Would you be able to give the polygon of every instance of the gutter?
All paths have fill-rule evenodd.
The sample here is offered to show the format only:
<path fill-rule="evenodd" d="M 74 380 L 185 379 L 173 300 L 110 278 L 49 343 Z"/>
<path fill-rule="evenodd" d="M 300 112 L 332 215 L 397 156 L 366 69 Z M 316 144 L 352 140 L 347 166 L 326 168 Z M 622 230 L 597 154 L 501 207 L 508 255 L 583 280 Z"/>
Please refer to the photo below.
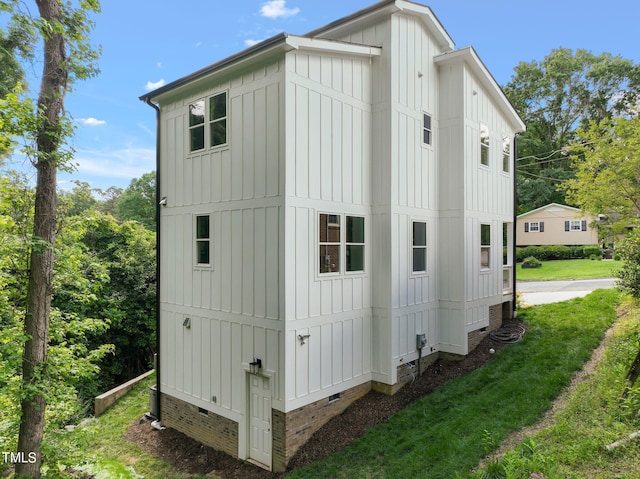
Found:
<path fill-rule="evenodd" d="M 142 100 L 156 111 L 156 214 L 156 303 L 155 307 L 156 325 L 156 393 L 157 421 L 160 422 L 161 416 L 161 379 L 160 343 L 160 284 L 161 280 L 160 271 L 160 231 L 161 207 L 160 178 L 160 110 L 159 106 L 153 103 L 149 97 L 143 97 Z"/>
<path fill-rule="evenodd" d="M 517 242 L 516 238 L 517 232 L 517 169 L 518 147 L 518 139 L 521 133 L 515 133 L 513 141 L 513 221 L 512 244 L 512 263 L 513 267 L 512 271 L 513 291 L 512 318 L 517 318 L 517 302 L 516 275 L 517 271 L 516 262 L 517 257 L 516 250 L 516 246 Z"/>

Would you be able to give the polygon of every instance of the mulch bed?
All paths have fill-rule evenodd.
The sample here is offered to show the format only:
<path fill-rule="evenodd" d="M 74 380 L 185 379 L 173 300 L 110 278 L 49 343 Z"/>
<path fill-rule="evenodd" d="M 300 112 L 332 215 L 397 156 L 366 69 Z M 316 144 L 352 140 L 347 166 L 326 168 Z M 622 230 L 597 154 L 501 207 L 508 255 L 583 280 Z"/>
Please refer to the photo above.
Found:
<path fill-rule="evenodd" d="M 508 344 L 493 340 L 488 334 L 475 350 L 460 360 L 451 360 L 439 359 L 431 365 L 413 382 L 403 387 L 393 397 L 372 391 L 354 403 L 342 414 L 334 418 L 313 435 L 307 443 L 300 448 L 289 464 L 289 470 L 293 470 L 322 459 L 335 452 L 345 448 L 374 425 L 385 422 L 392 415 L 416 400 L 432 392 L 440 386 L 453 379 L 466 374 L 478 368 L 493 356 L 489 349 L 500 350 Z M 189 474 L 219 476 L 225 479 L 268 479 L 281 478 L 283 474 L 269 472 L 203 445 L 175 430 L 168 428 L 162 431 L 152 428 L 149 421 L 144 418 L 135 424 L 125 433 L 124 438 L 133 443 L 140 445 L 144 451 L 157 456 L 171 465 L 175 471 Z"/>

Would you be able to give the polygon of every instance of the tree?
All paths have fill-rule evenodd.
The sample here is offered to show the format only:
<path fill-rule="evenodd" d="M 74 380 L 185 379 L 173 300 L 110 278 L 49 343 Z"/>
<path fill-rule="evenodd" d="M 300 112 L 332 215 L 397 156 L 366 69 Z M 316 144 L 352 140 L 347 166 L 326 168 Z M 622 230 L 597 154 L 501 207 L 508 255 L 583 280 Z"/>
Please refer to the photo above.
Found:
<path fill-rule="evenodd" d="M 19 2 L 14 0 L 0 4 L 4 10 L 11 9 L 13 14 L 12 27 L 37 32 L 42 36 L 43 68 L 36 109 L 32 117 L 32 129 L 24 132 L 24 152 L 28 155 L 36 169 L 36 182 L 33 239 L 31 246 L 25 327 L 26 340 L 22 359 L 22 382 L 23 388 L 21 404 L 22 415 L 18 441 L 18 452 L 27 457 L 35 452 L 36 460 L 19 462 L 16 466 L 16 475 L 39 478 L 42 459 L 40 449 L 44 429 L 46 398 L 39 384 L 46 371 L 53 284 L 54 248 L 56 236 L 57 196 L 56 189 L 57 170 L 67 165 L 71 153 L 64 148 L 66 138 L 71 134 L 70 122 L 64 118 L 64 98 L 74 80 L 86 78 L 97 73 L 95 64 L 98 54 L 89 44 L 87 38 L 93 24 L 88 18 L 89 12 L 99 12 L 98 0 L 79 0 L 79 6 L 57 0 L 36 0 L 39 17 L 34 19 L 20 11 Z"/>
<path fill-rule="evenodd" d="M 117 202 L 118 218 L 124 221 L 133 220 L 142 224 L 150 230 L 155 231 L 155 215 L 156 207 L 155 203 L 156 195 L 155 191 L 156 183 L 156 177 L 155 172 L 151 172 L 142 175 L 139 179 L 133 179 Z"/>
<path fill-rule="evenodd" d="M 629 226 L 637 224 L 640 213 L 640 116 L 632 119 L 621 118 L 604 120 L 598 123 L 594 122 L 584 128 L 579 129 L 577 133 L 579 140 L 574 144 L 572 157 L 575 170 L 575 178 L 568 180 L 563 186 L 567 193 L 567 198 L 586 212 L 594 216 L 605 215 L 608 219 L 608 224 L 616 231 L 623 231 Z"/>
<path fill-rule="evenodd" d="M 522 62 L 514 68 L 515 74 L 504 88 L 505 93 L 527 125 L 527 131 L 522 134 L 518 143 L 518 169 L 517 186 L 519 193 L 519 212 L 528 211 L 552 201 L 565 203 L 564 191 L 557 189 L 557 185 L 574 174 L 572 164 L 569 158 L 570 146 L 575 139 L 576 129 L 589 123 L 617 117 L 627 117 L 635 114 L 640 98 L 640 67 L 629 60 L 606 53 L 595 55 L 585 50 L 573 51 L 564 47 L 553 51 L 540 62 Z M 543 186 L 545 194 L 536 196 L 535 191 Z"/>

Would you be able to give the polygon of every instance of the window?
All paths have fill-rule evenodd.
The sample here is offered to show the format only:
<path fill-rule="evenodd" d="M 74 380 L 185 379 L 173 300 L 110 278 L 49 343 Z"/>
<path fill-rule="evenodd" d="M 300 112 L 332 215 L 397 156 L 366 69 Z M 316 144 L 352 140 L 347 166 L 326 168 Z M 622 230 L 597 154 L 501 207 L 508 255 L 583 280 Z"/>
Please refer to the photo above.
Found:
<path fill-rule="evenodd" d="M 426 251 L 427 247 L 426 228 L 426 222 L 419 222 L 415 221 L 412 226 L 412 270 L 414 273 L 426 271 Z"/>
<path fill-rule="evenodd" d="M 503 223 L 503 266 L 509 265 L 510 261 L 509 254 L 510 246 L 509 235 L 510 237 L 509 224 L 507 223 Z"/>
<path fill-rule="evenodd" d="M 480 156 L 481 164 L 485 166 L 489 166 L 489 130 L 487 126 L 481 123 L 480 128 Z"/>
<path fill-rule="evenodd" d="M 209 117 L 210 145 L 211 147 L 222 145 L 227 143 L 227 94 L 225 92 L 212 96 L 209 100 Z"/>
<path fill-rule="evenodd" d="M 427 114 L 423 114 L 423 143 L 427 145 L 432 145 L 432 120 L 431 116 Z"/>
<path fill-rule="evenodd" d="M 340 219 L 339 215 L 320 214 L 320 231 L 319 235 L 320 253 L 320 273 L 335 273 L 340 271 L 340 240 L 341 236 L 340 227 Z"/>
<path fill-rule="evenodd" d="M 575 232 L 580 231 L 586 231 L 587 227 L 586 220 L 571 220 L 569 221 L 565 221 L 565 231 Z"/>
<path fill-rule="evenodd" d="M 204 124 L 205 104 L 204 100 L 199 100 L 189 105 L 189 124 L 190 146 L 190 151 L 196 151 L 204 148 L 205 144 L 204 135 L 205 135 L 204 128 Z"/>
<path fill-rule="evenodd" d="M 502 151 L 503 167 L 502 165 L 503 172 L 510 172 L 511 146 L 511 141 L 510 137 L 505 135 L 504 137 L 503 135 Z"/>
<path fill-rule="evenodd" d="M 208 215 L 204 216 L 196 216 L 196 263 L 199 265 L 210 265 L 210 219 Z"/>
<path fill-rule="evenodd" d="M 364 228 L 364 217 L 346 216 L 346 271 L 350 272 L 359 271 L 364 271 L 364 237 L 365 233 Z"/>
<path fill-rule="evenodd" d="M 524 227 L 524 231 L 527 232 L 544 232 L 544 222 L 525 222 Z"/>
<path fill-rule="evenodd" d="M 486 269 L 490 267 L 490 258 L 491 236 L 491 228 L 489 224 L 481 224 L 481 260 L 480 262 L 481 268 Z"/>
<path fill-rule="evenodd" d="M 344 272 L 363 272 L 365 265 L 365 217 L 343 215 L 320 213 L 319 218 L 319 274 L 336 273 L 343 273 L 341 258 L 344 254 Z M 344 223 L 344 237 L 341 229 Z"/>
<path fill-rule="evenodd" d="M 205 141 L 205 122 L 206 104 L 204 99 L 199 100 L 189 105 L 189 129 L 190 151 L 195 151 L 204 149 L 206 144 L 212 147 L 227 144 L 227 93 L 223 92 L 215 95 L 208 99 L 208 141 Z"/>

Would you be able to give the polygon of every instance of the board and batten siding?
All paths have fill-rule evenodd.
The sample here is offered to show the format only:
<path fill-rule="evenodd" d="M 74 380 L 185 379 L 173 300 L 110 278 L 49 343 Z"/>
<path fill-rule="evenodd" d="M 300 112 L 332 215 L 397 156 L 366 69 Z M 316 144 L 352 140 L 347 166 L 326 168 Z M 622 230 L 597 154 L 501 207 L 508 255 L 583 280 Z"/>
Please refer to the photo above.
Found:
<path fill-rule="evenodd" d="M 285 359 L 281 346 L 284 340 L 283 315 L 283 280 L 281 276 L 284 210 L 283 188 L 284 60 L 277 60 L 225 80 L 209 81 L 203 89 L 192 87 L 188 96 L 172 102 L 170 98 L 162 104 L 160 193 L 167 198 L 167 205 L 161 209 L 161 274 L 166 279 L 161 284 L 161 349 L 161 385 L 164 392 L 239 422 L 244 413 L 246 389 L 244 367 L 256 357 L 262 358 L 264 371 L 272 376 L 273 406 L 283 410 L 284 386 L 279 375 L 283 370 Z M 223 91 L 228 92 L 227 145 L 189 153 L 188 126 L 188 104 Z M 199 215 L 210 215 L 210 266 L 197 266 L 195 256 L 195 217 Z M 191 325 L 187 328 L 183 324 L 188 317 Z"/>
<path fill-rule="evenodd" d="M 371 380 L 371 246 L 372 242 L 370 222 L 371 168 L 371 65 L 368 58 L 324 53 L 296 52 L 287 53 L 286 130 L 287 145 L 285 182 L 286 186 L 285 239 L 285 282 L 286 356 L 292 360 L 286 360 L 286 410 L 288 411 Z M 348 215 L 365 217 L 365 273 L 321 275 L 319 271 L 319 217 L 321 213 Z M 303 344 L 297 336 L 307 336 Z"/>

